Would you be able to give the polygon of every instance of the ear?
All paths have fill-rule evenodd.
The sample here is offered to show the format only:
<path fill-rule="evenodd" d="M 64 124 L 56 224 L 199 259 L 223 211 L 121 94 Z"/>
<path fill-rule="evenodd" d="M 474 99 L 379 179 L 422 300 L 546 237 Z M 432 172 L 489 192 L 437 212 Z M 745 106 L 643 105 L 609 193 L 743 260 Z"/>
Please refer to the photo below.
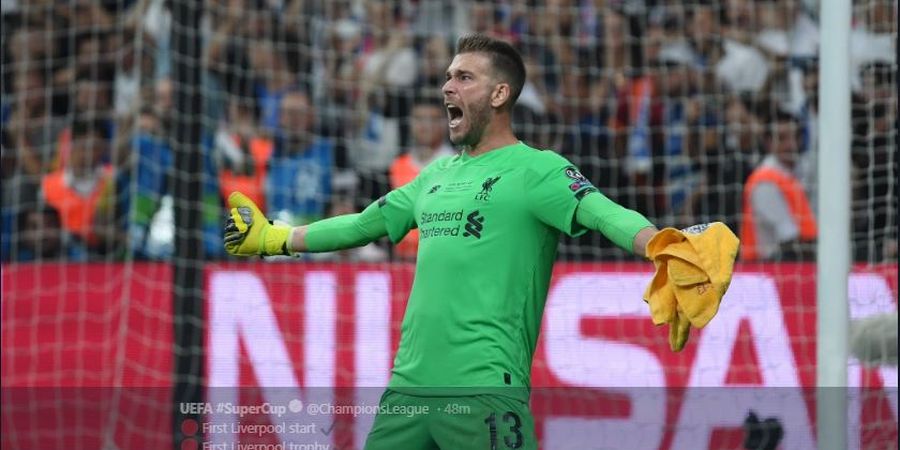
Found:
<path fill-rule="evenodd" d="M 498 83 L 494 88 L 491 94 L 490 104 L 494 108 L 498 108 L 507 103 L 510 97 L 510 87 L 508 83 Z"/>

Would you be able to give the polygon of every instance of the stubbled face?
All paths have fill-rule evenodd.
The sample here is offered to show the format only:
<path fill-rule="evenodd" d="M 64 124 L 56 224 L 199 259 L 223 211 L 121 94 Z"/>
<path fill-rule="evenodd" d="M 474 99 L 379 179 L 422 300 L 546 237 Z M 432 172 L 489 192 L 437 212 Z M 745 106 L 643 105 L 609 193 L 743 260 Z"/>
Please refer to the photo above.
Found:
<path fill-rule="evenodd" d="M 98 132 L 87 133 L 85 136 L 77 136 L 73 138 L 69 162 L 70 168 L 75 175 L 80 177 L 89 174 L 100 162 L 102 157 L 108 153 L 108 144 L 105 136 Z"/>
<path fill-rule="evenodd" d="M 728 103 L 725 111 L 725 115 L 727 123 L 727 130 L 730 135 L 737 138 L 737 144 L 741 149 L 746 150 L 752 149 L 756 140 L 759 125 L 757 120 L 744 105 L 739 99 L 731 99 Z"/>
<path fill-rule="evenodd" d="M 770 138 L 774 141 L 770 143 L 773 154 L 785 165 L 792 166 L 796 161 L 799 150 L 799 145 L 797 131 L 797 126 L 791 122 L 779 122 L 772 125 L 773 129 Z"/>
<path fill-rule="evenodd" d="M 315 112 L 307 97 L 301 93 L 294 92 L 285 95 L 282 100 L 280 115 L 279 119 L 283 128 L 290 134 L 301 135 L 308 133 L 312 130 Z"/>
<path fill-rule="evenodd" d="M 464 146 L 475 146 L 480 140 L 493 115 L 490 101 L 492 92 L 498 83 L 492 75 L 490 58 L 483 53 L 471 52 L 456 55 L 452 61 L 446 73 L 446 81 L 442 89 L 448 120 L 450 141 L 455 145 Z"/>

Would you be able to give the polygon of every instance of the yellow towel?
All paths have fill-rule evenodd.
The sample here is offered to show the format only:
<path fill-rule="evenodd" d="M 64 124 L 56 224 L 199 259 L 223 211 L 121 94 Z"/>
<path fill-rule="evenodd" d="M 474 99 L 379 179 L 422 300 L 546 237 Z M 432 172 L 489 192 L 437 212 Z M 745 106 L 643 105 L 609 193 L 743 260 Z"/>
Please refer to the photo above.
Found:
<path fill-rule="evenodd" d="M 644 298 L 650 306 L 651 315 L 655 325 L 670 323 L 669 342 L 673 351 L 680 351 L 688 340 L 691 325 L 701 329 L 715 316 L 722 298 L 729 286 L 740 241 L 727 226 L 719 222 L 708 224 L 697 225 L 681 230 L 667 228 L 662 230 L 650 240 L 646 249 L 647 257 L 652 260 L 656 268 L 655 274 L 644 294 Z"/>

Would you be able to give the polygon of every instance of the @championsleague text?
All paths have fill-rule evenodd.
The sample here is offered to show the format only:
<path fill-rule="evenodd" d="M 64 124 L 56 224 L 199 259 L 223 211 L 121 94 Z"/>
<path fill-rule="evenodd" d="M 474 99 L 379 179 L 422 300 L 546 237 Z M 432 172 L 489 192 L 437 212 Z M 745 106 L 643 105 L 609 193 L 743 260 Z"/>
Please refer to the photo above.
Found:
<path fill-rule="evenodd" d="M 306 406 L 306 410 L 309 415 L 352 415 L 355 417 L 361 415 L 374 415 L 378 414 L 389 415 L 403 415 L 408 417 L 412 417 L 429 413 L 429 407 L 426 405 L 335 405 L 327 403 L 311 403 Z"/>

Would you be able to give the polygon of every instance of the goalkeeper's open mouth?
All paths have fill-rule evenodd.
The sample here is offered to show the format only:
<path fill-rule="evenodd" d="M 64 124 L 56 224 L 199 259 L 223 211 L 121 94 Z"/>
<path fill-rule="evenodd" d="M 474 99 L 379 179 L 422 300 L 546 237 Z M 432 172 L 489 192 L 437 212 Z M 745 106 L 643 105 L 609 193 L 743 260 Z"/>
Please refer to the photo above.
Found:
<path fill-rule="evenodd" d="M 448 118 L 448 124 L 450 129 L 454 129 L 459 126 L 463 119 L 463 110 L 456 105 L 450 103 L 446 103 L 446 106 Z"/>

